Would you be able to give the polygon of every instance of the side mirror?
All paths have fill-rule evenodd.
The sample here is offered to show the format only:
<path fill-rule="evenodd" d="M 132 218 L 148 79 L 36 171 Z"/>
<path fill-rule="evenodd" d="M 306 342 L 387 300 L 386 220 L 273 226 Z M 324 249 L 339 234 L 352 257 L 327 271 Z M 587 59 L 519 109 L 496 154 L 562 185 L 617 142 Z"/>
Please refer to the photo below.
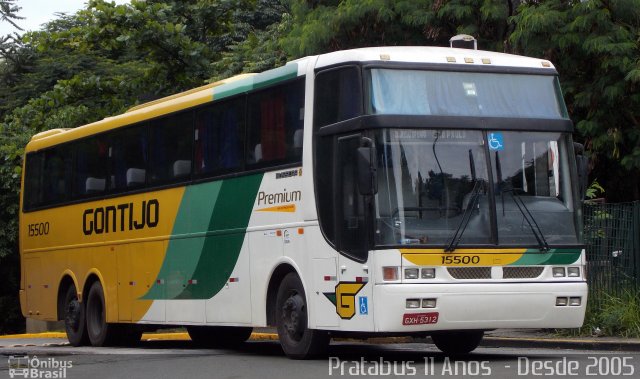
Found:
<path fill-rule="evenodd" d="M 360 194 L 365 196 L 376 194 L 378 190 L 377 185 L 377 173 L 376 150 L 369 138 L 363 138 L 362 141 L 363 146 L 357 149 L 358 187 Z"/>
<path fill-rule="evenodd" d="M 584 154 L 584 145 L 574 142 L 574 151 L 576 160 L 576 164 L 578 179 L 578 187 L 580 199 L 584 200 L 586 195 L 586 191 L 589 184 L 588 181 L 588 170 L 589 162 L 588 158 Z"/>

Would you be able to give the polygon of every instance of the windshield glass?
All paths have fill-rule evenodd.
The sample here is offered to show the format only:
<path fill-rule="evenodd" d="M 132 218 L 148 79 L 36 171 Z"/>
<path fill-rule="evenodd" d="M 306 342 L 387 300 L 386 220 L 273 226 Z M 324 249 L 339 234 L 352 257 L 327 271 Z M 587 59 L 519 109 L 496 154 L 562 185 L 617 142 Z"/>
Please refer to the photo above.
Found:
<path fill-rule="evenodd" d="M 559 89 L 556 76 L 514 74 L 459 72 L 387 69 L 369 69 L 370 83 L 368 113 L 375 114 L 428 115 L 461 116 L 482 116 L 557 119 L 568 117 Z"/>
<path fill-rule="evenodd" d="M 536 239 L 525 217 L 528 211 L 538 226 L 533 225 L 534 230 L 539 228 L 547 243 L 573 244 L 577 243 L 570 184 L 568 156 L 566 138 L 559 133 L 496 132 L 488 134 L 488 144 L 494 168 L 494 180 L 497 189 L 496 194 L 497 219 L 499 243 L 506 244 L 536 243 Z"/>
<path fill-rule="evenodd" d="M 378 132 L 376 140 L 378 157 L 378 192 L 376 196 L 376 243 L 383 245 L 428 244 L 446 244 L 461 223 L 465 210 L 471 206 L 474 191 L 479 197 L 460 243 L 490 243 L 490 217 L 486 192 L 488 185 L 488 173 L 482 132 L 463 130 L 409 130 L 396 129 Z"/>
<path fill-rule="evenodd" d="M 377 153 L 378 192 L 375 197 L 375 236 L 377 245 L 425 245 L 448 246 L 457 234 L 461 245 L 490 244 L 495 242 L 491 234 L 491 207 L 495 204 L 498 244 L 509 246 L 543 246 L 543 242 L 550 244 L 577 244 L 577 240 L 569 176 L 569 165 L 566 136 L 559 133 L 509 132 L 484 132 L 475 130 L 425 130 L 391 129 L 376 131 L 375 138 Z M 489 197 L 489 185 L 494 185 L 494 203 Z"/>

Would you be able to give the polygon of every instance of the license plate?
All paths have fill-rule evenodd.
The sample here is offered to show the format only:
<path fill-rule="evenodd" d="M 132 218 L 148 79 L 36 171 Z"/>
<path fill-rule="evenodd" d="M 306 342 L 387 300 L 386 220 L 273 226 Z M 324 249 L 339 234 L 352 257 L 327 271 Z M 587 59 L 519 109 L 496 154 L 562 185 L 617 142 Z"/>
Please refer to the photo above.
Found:
<path fill-rule="evenodd" d="M 403 325 L 413 325 L 430 324 L 434 324 L 438 322 L 439 312 L 429 312 L 427 313 L 410 313 L 404 314 L 403 319 Z"/>

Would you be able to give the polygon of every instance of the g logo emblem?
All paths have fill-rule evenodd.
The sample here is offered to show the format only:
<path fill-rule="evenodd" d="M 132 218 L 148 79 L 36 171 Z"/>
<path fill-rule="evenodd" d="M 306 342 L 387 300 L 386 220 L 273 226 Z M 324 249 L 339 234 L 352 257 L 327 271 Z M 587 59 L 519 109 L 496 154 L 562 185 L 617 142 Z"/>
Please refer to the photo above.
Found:
<path fill-rule="evenodd" d="M 356 300 L 355 298 L 358 293 L 366 284 L 361 282 L 340 282 L 335 287 L 335 293 L 323 293 L 336 307 L 336 313 L 343 319 L 350 319 L 356 314 Z"/>

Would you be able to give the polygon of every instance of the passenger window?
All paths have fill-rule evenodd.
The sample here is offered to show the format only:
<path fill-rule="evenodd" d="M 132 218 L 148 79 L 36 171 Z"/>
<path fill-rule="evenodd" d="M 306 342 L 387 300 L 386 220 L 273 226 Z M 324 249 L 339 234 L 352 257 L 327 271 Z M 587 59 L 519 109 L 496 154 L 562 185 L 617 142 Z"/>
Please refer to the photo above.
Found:
<path fill-rule="evenodd" d="M 195 174 L 200 175 L 218 174 L 236 171 L 241 167 L 243 151 L 244 118 L 245 108 L 245 97 L 213 104 L 197 112 L 194 136 L 195 142 Z"/>
<path fill-rule="evenodd" d="M 26 156 L 25 188 L 24 201 L 24 209 L 28 210 L 38 206 L 43 202 L 43 195 L 42 191 L 43 183 L 43 176 L 44 154 L 41 152 L 37 153 L 31 153 Z"/>
<path fill-rule="evenodd" d="M 110 161 L 110 174 L 109 178 L 110 188 L 116 191 L 123 191 L 127 189 L 139 187 L 143 186 L 146 182 L 147 176 L 147 164 L 148 146 L 147 129 L 142 125 L 116 132 L 112 135 L 109 153 Z"/>
<path fill-rule="evenodd" d="M 156 184 L 169 183 L 189 179 L 191 174 L 192 160 L 193 128 L 193 112 L 186 112 L 179 114 L 173 115 L 156 120 L 152 122 L 150 130 L 151 140 L 150 172 L 149 183 Z"/>
<path fill-rule="evenodd" d="M 299 79 L 293 82 L 278 86 L 250 95 L 248 99 L 248 134 L 247 163 L 254 167 L 262 167 L 301 161 L 302 151 L 304 111 L 304 79 Z"/>
<path fill-rule="evenodd" d="M 55 148 L 45 151 L 43 178 L 43 201 L 44 205 L 48 205 L 60 203 L 68 199 L 71 187 L 72 169 L 72 150 L 68 145 Z"/>
<path fill-rule="evenodd" d="M 77 144 L 76 153 L 76 170 L 73 194 L 75 198 L 79 198 L 104 193 L 108 186 L 107 164 L 108 160 L 108 144 L 105 138 L 98 137 L 85 140 Z"/>

